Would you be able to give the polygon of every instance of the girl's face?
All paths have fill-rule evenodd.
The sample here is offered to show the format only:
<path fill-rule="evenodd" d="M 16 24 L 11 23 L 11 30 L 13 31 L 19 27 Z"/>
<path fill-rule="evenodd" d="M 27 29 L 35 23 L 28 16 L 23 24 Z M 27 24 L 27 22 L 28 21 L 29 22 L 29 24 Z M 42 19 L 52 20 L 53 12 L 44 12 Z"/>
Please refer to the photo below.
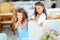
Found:
<path fill-rule="evenodd" d="M 18 12 L 17 11 L 17 16 L 18 20 L 22 21 L 23 16 L 22 13 Z"/>
<path fill-rule="evenodd" d="M 40 5 L 36 5 L 36 12 L 37 10 L 38 14 L 41 14 L 42 13 L 44 8 L 41 6 Z"/>

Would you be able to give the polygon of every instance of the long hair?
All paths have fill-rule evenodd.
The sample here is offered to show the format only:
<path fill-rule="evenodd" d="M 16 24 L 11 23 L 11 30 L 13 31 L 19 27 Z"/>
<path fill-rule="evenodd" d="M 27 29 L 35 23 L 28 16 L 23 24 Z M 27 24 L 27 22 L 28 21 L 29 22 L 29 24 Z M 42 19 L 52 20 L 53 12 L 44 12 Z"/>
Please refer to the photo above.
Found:
<path fill-rule="evenodd" d="M 34 6 L 38 5 L 42 6 L 44 9 L 43 8 L 43 12 L 46 16 L 46 20 L 47 18 L 47 16 L 45 8 L 43 3 L 39 2 L 38 2 L 34 4 L 36 5 Z M 35 17 L 36 17 L 38 13 L 36 10 L 36 6 L 35 8 L 35 13 L 34 11 Z"/>
<path fill-rule="evenodd" d="M 22 13 L 23 17 L 21 23 L 23 23 L 27 18 L 28 20 L 28 16 L 27 13 L 23 8 L 19 8 L 18 10 L 17 8 L 17 12 L 18 12 Z"/>

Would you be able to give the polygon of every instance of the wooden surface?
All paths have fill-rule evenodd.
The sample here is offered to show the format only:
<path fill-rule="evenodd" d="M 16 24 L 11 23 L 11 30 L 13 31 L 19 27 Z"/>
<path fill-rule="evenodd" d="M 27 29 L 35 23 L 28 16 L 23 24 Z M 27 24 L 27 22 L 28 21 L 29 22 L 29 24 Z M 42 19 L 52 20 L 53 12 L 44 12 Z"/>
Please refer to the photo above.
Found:
<path fill-rule="evenodd" d="M 11 13 L 12 3 L 8 2 L 0 2 L 0 13 Z"/>
<path fill-rule="evenodd" d="M 0 33 L 2 30 L 3 25 L 10 25 L 11 28 L 14 34 L 16 34 L 15 31 L 15 24 L 14 26 L 15 23 L 14 16 L 13 12 L 12 14 L 6 13 L 8 14 L 0 14 Z M 5 18 L 10 18 L 11 20 L 10 21 L 6 20 L 2 21 L 1 20 Z"/>

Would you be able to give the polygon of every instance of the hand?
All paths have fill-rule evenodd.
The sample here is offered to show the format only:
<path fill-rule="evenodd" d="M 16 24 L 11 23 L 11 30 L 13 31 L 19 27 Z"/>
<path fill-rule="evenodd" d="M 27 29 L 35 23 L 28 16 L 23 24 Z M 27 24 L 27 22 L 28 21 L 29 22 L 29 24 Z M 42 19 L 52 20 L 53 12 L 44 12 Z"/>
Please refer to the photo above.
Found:
<path fill-rule="evenodd" d="M 43 22 L 38 25 L 43 26 Z"/>
<path fill-rule="evenodd" d="M 30 20 L 35 21 L 35 18 L 31 18 Z"/>
<path fill-rule="evenodd" d="M 35 21 L 38 21 L 38 17 L 35 17 Z"/>

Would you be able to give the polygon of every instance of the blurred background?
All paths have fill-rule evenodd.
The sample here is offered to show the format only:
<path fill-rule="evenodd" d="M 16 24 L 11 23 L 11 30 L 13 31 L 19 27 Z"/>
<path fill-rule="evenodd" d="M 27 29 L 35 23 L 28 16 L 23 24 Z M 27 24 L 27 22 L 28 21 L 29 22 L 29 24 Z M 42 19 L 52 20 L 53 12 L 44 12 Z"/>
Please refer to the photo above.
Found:
<path fill-rule="evenodd" d="M 46 13 L 47 13 L 47 20 L 46 21 L 44 21 L 44 25 L 43 26 L 47 26 L 48 27 L 49 26 L 49 27 L 57 27 L 58 31 L 60 27 L 59 27 L 60 25 L 59 24 L 60 24 L 60 0 L 0 0 L 0 31 L 1 33 L 0 34 L 1 36 L 0 36 L 0 40 L 17 40 L 17 32 L 15 33 L 16 30 L 15 30 L 15 23 L 16 23 L 16 14 L 15 14 L 15 9 L 18 9 L 18 8 L 24 8 L 27 12 L 28 13 L 28 20 L 30 20 L 30 18 L 34 12 L 34 8 L 35 8 L 35 3 L 39 1 L 42 2 L 45 5 Z M 31 30 L 33 30 L 33 29 L 36 30 L 36 32 L 33 32 L 32 38 L 34 34 L 36 34 L 34 37 L 36 38 L 36 35 L 37 35 L 36 32 L 42 32 L 38 30 L 38 28 L 37 27 L 39 27 L 36 24 L 35 25 L 34 24 L 32 29 L 29 29 L 30 32 L 31 32 Z M 31 27 L 29 27 L 30 28 L 32 27 L 33 22 L 29 24 L 31 24 Z M 35 25 L 37 26 L 37 27 L 35 27 Z M 37 34 L 40 35 L 39 33 Z M 48 25 L 48 24 L 50 24 Z M 5 33 L 3 34 L 3 33 Z M 3 37 L 5 37 L 3 38 Z M 36 28 L 36 29 L 35 28 Z M 60 32 L 60 31 L 59 31 Z M 60 37 L 59 38 L 60 38 Z"/>
<path fill-rule="evenodd" d="M 43 3 L 45 6 L 46 11 L 47 15 L 47 18 L 50 19 L 60 19 L 60 0 L 0 0 L 0 2 L 11 2 L 12 6 L 11 8 L 16 8 L 14 9 L 23 8 L 29 13 L 28 15 L 30 20 L 30 16 L 33 14 L 35 6 L 35 3 L 39 1 Z"/>

